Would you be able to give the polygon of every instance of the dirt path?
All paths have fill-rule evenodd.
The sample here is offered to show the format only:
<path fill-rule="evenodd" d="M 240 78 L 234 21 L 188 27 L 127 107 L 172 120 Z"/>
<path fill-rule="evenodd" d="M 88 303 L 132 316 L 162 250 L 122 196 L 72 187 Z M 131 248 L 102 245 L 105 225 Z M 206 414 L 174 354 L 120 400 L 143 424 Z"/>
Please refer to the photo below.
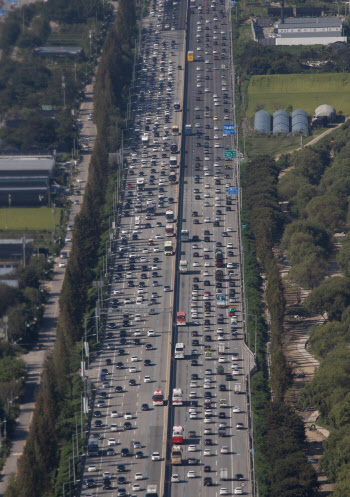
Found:
<path fill-rule="evenodd" d="M 301 150 L 303 148 L 314 145 L 316 143 L 325 136 L 329 135 L 330 134 L 343 125 L 346 121 L 350 119 L 350 115 L 345 118 L 345 121 L 337 125 L 333 128 L 326 129 L 325 131 L 313 139 L 302 147 L 297 148 L 287 152 L 288 153 L 293 153 L 293 152 Z M 286 169 L 281 172 L 279 178 L 283 177 L 284 174 L 289 171 L 292 167 Z M 278 160 L 283 154 L 278 154 L 275 156 L 275 160 Z"/>

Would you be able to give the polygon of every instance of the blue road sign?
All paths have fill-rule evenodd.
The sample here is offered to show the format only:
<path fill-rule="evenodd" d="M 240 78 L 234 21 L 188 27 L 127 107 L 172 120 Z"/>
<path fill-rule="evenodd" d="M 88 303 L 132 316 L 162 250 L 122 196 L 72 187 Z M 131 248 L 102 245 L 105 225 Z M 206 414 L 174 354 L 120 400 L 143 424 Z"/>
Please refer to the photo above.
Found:
<path fill-rule="evenodd" d="M 227 189 L 228 196 L 229 195 L 238 195 L 238 188 L 236 187 L 231 187 Z"/>
<path fill-rule="evenodd" d="M 230 5 L 233 6 L 237 3 L 236 2 L 231 0 Z"/>
<path fill-rule="evenodd" d="M 235 133 L 235 128 L 234 124 L 229 124 L 231 125 L 224 125 L 223 128 L 223 134 L 226 135 L 234 135 Z"/>

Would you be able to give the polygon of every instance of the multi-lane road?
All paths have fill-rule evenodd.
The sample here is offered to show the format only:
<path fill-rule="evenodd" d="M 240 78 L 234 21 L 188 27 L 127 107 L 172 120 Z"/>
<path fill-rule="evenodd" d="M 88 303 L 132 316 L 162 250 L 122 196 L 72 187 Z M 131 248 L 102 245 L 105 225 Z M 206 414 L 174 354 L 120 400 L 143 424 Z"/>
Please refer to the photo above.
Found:
<path fill-rule="evenodd" d="M 137 71 L 132 128 L 123 149 L 126 169 L 121 216 L 117 234 L 109 297 L 104 311 L 107 317 L 101 353 L 89 365 L 88 375 L 96 388 L 90 435 L 91 452 L 97 444 L 99 452 L 86 458 L 82 492 L 83 496 L 116 496 L 144 494 L 155 484 L 159 496 L 210 495 L 243 493 L 251 496 L 246 395 L 247 351 L 243 341 L 242 294 L 236 197 L 227 197 L 227 187 L 235 187 L 234 162 L 223 161 L 223 150 L 232 150 L 232 137 L 223 135 L 223 126 L 234 122 L 230 35 L 226 7 L 222 1 L 152 0 L 149 14 L 143 21 L 142 62 Z M 172 425 L 183 426 L 182 465 L 171 465 Z M 172 397 L 174 387 L 182 389 L 183 405 L 173 406 Z M 152 396 L 156 389 L 163 391 L 164 405 L 154 405 Z M 184 343 L 184 359 L 174 359 L 175 343 Z M 186 326 L 176 326 L 176 314 L 180 311 L 186 312 Z M 179 272 L 180 261 L 187 261 L 188 271 L 184 274 Z M 171 240 L 173 246 L 172 255 L 167 256 L 165 244 Z M 166 225 L 173 225 L 174 236 L 166 236 Z M 188 230 L 190 240 L 181 239 L 181 230 Z M 191 134 L 185 135 L 184 124 L 192 124 Z M 193 62 L 187 62 L 188 50 L 195 52 Z M 174 220 L 166 219 L 166 212 L 173 209 Z M 221 308 L 216 307 L 218 297 L 226 301 Z M 170 172 L 176 173 L 176 181 L 170 181 Z M 217 367 L 223 366 L 223 374 L 217 374 Z"/>

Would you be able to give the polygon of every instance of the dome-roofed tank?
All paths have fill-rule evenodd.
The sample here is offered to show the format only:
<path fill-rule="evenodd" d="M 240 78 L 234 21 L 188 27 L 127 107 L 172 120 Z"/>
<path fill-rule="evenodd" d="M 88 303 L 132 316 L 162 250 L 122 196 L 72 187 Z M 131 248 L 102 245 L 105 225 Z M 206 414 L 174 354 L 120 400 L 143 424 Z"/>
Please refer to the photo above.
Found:
<path fill-rule="evenodd" d="M 273 133 L 276 134 L 288 134 L 290 131 L 290 118 L 288 112 L 282 109 L 281 109 L 274 112 L 273 117 Z"/>
<path fill-rule="evenodd" d="M 292 133 L 295 134 L 300 134 L 306 136 L 308 136 L 309 132 L 308 127 L 308 117 L 307 112 L 301 109 L 298 109 L 292 112 Z"/>
<path fill-rule="evenodd" d="M 269 134 L 271 131 L 271 115 L 268 111 L 264 110 L 260 110 L 255 113 L 254 122 L 254 131 L 257 133 Z"/>

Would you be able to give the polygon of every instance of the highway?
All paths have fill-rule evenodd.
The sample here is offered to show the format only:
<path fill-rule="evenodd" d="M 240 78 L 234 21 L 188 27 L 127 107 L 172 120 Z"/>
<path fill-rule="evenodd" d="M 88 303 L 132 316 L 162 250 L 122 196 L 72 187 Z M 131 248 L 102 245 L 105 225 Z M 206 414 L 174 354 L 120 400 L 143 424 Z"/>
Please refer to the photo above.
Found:
<path fill-rule="evenodd" d="M 116 248 L 108 302 L 104 311 L 107 319 L 102 350 L 95 361 L 90 363 L 88 375 L 96 389 L 90 437 L 98 440 L 99 454 L 86 457 L 82 491 L 83 496 L 117 496 L 145 493 L 147 485 L 156 484 L 159 490 L 165 470 L 167 410 L 165 406 L 153 406 L 152 396 L 155 389 L 163 389 L 165 404 L 169 386 L 170 358 L 175 272 L 175 253 L 176 237 L 165 237 L 165 211 L 173 208 L 175 221 L 177 216 L 178 184 L 169 184 L 171 145 L 175 143 L 180 150 L 182 112 L 174 111 L 174 102 L 182 102 L 185 55 L 185 6 L 159 0 L 151 3 L 149 16 L 144 19 L 143 26 L 147 31 L 142 40 L 142 65 L 137 69 L 132 129 L 124 139 L 124 159 L 126 166 L 122 212 L 116 236 Z M 164 256 L 164 244 L 165 240 L 174 240 L 174 256 Z M 174 124 L 179 127 L 179 135 L 171 135 Z M 141 138 L 146 132 L 149 139 L 144 143 Z M 144 181 L 144 187 L 137 186 L 138 180 Z M 107 372 L 105 379 L 100 375 L 105 368 Z M 154 214 L 149 207 L 151 203 L 155 205 Z M 180 155 L 176 155 L 179 164 Z M 152 457 L 155 452 L 160 455 Z"/>
<path fill-rule="evenodd" d="M 184 405 L 172 407 L 170 425 L 181 425 L 184 430 L 184 444 L 182 448 L 183 466 L 173 465 L 167 476 L 168 486 L 167 495 L 175 497 L 245 493 L 250 495 L 246 391 L 246 377 L 249 363 L 243 341 L 242 302 L 238 233 L 238 221 L 236 197 L 229 197 L 232 205 L 226 205 L 226 188 L 237 186 L 234 176 L 233 162 L 223 161 L 223 150 L 232 150 L 232 136 L 223 136 L 223 125 L 234 124 L 232 80 L 230 58 L 230 41 L 228 19 L 223 2 L 203 2 L 198 0 L 191 2 L 188 23 L 188 50 L 194 51 L 194 61 L 188 63 L 186 89 L 185 122 L 192 125 L 192 134 L 184 139 L 182 181 L 178 229 L 189 230 L 189 241 L 179 241 L 178 258 L 187 261 L 189 269 L 187 274 L 177 274 L 175 311 L 185 311 L 187 326 L 178 326 L 176 341 L 185 344 L 185 358 L 173 361 L 172 386 L 183 390 Z M 224 281 L 215 283 L 216 251 L 222 251 Z M 226 297 L 226 308 L 216 308 L 216 292 Z M 230 301 L 235 308 L 235 317 L 231 318 L 228 313 Z M 204 358 L 204 348 L 211 346 L 211 358 Z M 220 481 L 220 469 L 227 470 L 227 480 Z M 216 374 L 217 365 L 223 365 L 225 375 Z M 204 486 L 204 477 L 212 478 L 212 486 Z M 205 408 L 204 394 L 212 398 L 207 400 L 208 409 Z M 217 351 L 220 344 L 224 344 L 224 352 Z"/>
<path fill-rule="evenodd" d="M 89 366 L 88 375 L 96 390 L 89 441 L 98 441 L 99 454 L 86 457 L 81 495 L 88 497 L 104 496 L 113 497 L 145 495 L 147 485 L 157 485 L 159 496 L 174 497 L 199 495 L 207 497 L 222 494 L 251 494 L 249 455 L 246 385 L 250 359 L 243 341 L 242 290 L 239 250 L 237 196 L 227 196 L 227 187 L 237 187 L 235 161 L 223 161 L 223 151 L 233 149 L 232 137 L 223 135 L 224 124 L 234 124 L 230 36 L 226 6 L 220 1 L 151 0 L 149 15 L 143 19 L 142 64 L 137 68 L 131 128 L 124 138 L 123 154 L 125 166 L 121 216 L 118 224 L 109 298 L 103 311 L 107 317 L 102 350 Z M 172 425 L 183 426 L 182 465 L 171 465 Z M 174 387 L 183 389 L 183 406 L 172 405 L 172 391 Z M 164 405 L 153 405 L 152 396 L 156 389 L 162 389 Z M 175 343 L 185 344 L 184 359 L 174 359 Z M 176 314 L 180 311 L 186 312 L 186 326 L 176 326 Z M 179 274 L 179 261 L 187 261 L 188 273 Z M 165 242 L 173 242 L 172 256 L 165 255 Z M 194 51 L 194 61 L 185 63 L 187 50 Z M 180 230 L 189 230 L 189 241 L 181 240 Z M 183 124 L 192 124 L 191 135 L 184 134 Z M 174 221 L 166 220 L 166 212 L 173 209 Z M 173 225 L 174 237 L 165 234 L 169 224 Z M 170 181 L 170 172 L 176 173 L 176 182 Z M 225 301 L 219 309 L 216 299 Z M 204 358 L 205 346 L 210 357 Z M 218 268 L 222 270 L 223 278 L 217 273 Z"/>

